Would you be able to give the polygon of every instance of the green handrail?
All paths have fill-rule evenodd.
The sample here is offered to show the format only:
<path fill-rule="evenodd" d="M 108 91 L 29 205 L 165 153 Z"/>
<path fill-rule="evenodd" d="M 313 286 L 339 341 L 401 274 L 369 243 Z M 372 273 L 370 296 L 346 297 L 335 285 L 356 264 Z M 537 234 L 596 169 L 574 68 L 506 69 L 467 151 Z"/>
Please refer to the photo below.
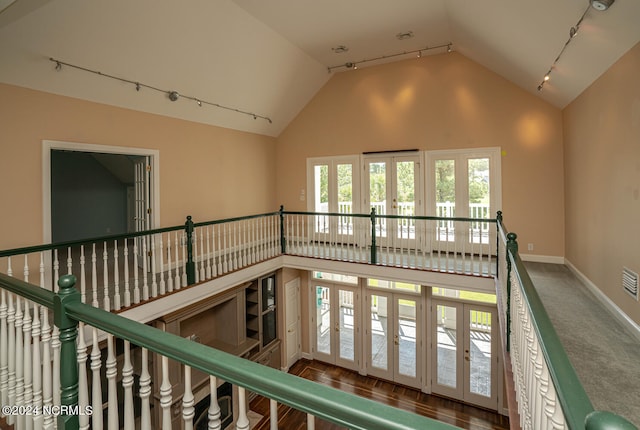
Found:
<path fill-rule="evenodd" d="M 372 430 L 377 429 L 394 430 L 425 429 L 443 430 L 459 428 L 454 426 L 382 404 L 360 397 L 258 364 L 137 322 L 82 303 L 77 299 L 78 294 L 73 285 L 75 278 L 71 275 L 64 275 L 59 283 L 61 292 L 65 297 L 77 297 L 68 301 L 64 307 L 67 317 L 76 321 L 80 321 L 137 345 L 204 372 L 244 387 L 254 392 L 325 420 L 353 429 Z"/>
<path fill-rule="evenodd" d="M 526 269 L 519 255 L 515 233 L 508 233 L 509 244 L 507 248 L 507 262 L 511 264 L 511 268 L 518 280 L 531 317 L 531 323 L 534 328 L 539 341 L 540 348 L 545 360 L 569 429 L 608 430 L 636 429 L 635 426 L 622 417 L 608 412 L 595 411 L 593 406 L 572 365 Z"/>

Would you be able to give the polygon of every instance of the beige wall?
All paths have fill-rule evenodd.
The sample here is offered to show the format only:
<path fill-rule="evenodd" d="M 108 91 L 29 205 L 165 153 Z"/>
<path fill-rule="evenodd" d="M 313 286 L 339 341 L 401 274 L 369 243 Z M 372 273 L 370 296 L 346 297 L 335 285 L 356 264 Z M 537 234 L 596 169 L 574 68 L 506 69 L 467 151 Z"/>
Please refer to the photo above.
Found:
<path fill-rule="evenodd" d="M 4 249 L 42 243 L 42 140 L 52 140 L 155 149 L 160 153 L 160 184 L 161 226 L 184 224 L 186 215 L 192 215 L 196 222 L 226 217 L 273 211 L 278 208 L 275 196 L 275 139 L 268 137 L 88 102 L 7 85 L 0 84 L 0 182 L 2 186 L 2 210 L 0 216 L 0 249 Z"/>
<path fill-rule="evenodd" d="M 528 253 L 546 256 L 564 256 L 564 219 L 562 121 L 560 110 L 519 88 L 494 73 L 456 53 L 425 57 L 335 74 L 279 137 L 277 148 L 278 159 L 277 198 L 289 210 L 306 210 L 306 203 L 299 200 L 300 189 L 306 189 L 306 159 L 310 157 L 357 154 L 367 151 L 410 149 L 428 150 L 491 147 L 500 146 L 504 152 L 502 163 L 503 210 L 508 228 L 518 233 L 521 244 L 534 243 L 534 251 Z"/>
<path fill-rule="evenodd" d="M 621 274 L 623 266 L 640 273 L 640 82 L 638 75 L 640 68 L 640 43 L 625 55 L 563 111 L 565 154 L 566 236 L 566 258 L 636 322 L 640 323 L 640 304 L 622 291 Z"/>

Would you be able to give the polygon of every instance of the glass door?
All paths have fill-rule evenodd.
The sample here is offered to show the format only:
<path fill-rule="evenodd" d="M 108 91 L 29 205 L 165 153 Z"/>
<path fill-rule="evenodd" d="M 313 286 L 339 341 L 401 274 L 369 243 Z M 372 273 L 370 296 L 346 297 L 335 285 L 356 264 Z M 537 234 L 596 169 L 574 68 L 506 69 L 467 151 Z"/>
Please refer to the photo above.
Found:
<path fill-rule="evenodd" d="M 420 297 L 386 292 L 378 292 L 369 294 L 367 299 L 369 311 L 367 333 L 367 370 L 369 374 L 398 383 L 419 388 L 421 383 L 421 346 L 420 330 L 421 324 Z"/>
<path fill-rule="evenodd" d="M 315 282 L 313 287 L 315 291 L 315 317 L 311 318 L 316 328 L 315 333 L 315 341 L 314 358 L 332 364 L 351 369 L 357 369 L 358 345 L 357 341 L 358 325 L 358 296 L 355 288 Z"/>
<path fill-rule="evenodd" d="M 370 157 L 365 159 L 365 176 L 364 183 L 366 187 L 364 206 L 369 211 L 374 208 L 377 215 L 392 215 L 409 217 L 422 214 L 422 202 L 420 198 L 420 164 L 418 156 L 394 156 L 392 157 Z M 416 230 L 415 221 L 401 218 L 380 219 L 376 227 L 376 240 L 379 245 L 393 247 L 415 247 Z"/>
<path fill-rule="evenodd" d="M 493 329 L 497 322 L 496 306 L 433 299 L 432 336 L 434 343 L 432 350 L 432 392 L 461 400 L 468 403 L 496 410 L 498 405 L 497 384 L 497 331 Z"/>
<path fill-rule="evenodd" d="M 498 147 L 480 150 L 434 151 L 427 152 L 427 164 L 429 172 L 427 176 L 427 206 L 429 215 L 448 218 L 456 217 L 461 218 L 484 219 L 493 218 L 501 206 L 500 191 L 500 153 Z M 490 248 L 490 240 L 495 226 L 489 222 L 473 221 L 461 223 L 445 220 L 437 221 L 433 231 L 433 238 L 441 251 L 469 254 L 487 254 Z"/>

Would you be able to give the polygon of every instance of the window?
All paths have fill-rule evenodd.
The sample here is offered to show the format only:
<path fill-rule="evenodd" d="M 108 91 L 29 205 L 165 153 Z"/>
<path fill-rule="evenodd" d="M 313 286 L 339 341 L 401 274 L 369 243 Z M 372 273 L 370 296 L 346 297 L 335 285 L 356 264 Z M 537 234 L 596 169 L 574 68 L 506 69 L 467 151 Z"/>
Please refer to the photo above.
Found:
<path fill-rule="evenodd" d="M 420 293 L 421 289 L 421 286 L 417 284 L 413 284 L 409 283 L 392 281 L 377 279 L 367 278 L 367 284 L 369 287 L 389 289 L 403 292 L 407 292 Z"/>

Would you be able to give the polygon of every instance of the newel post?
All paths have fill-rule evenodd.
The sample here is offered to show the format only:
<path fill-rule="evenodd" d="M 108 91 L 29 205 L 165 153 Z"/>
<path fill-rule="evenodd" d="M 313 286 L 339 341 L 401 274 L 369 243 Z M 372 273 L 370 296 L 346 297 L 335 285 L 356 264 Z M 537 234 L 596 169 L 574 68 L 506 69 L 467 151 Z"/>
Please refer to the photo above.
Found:
<path fill-rule="evenodd" d="M 587 415 L 585 422 L 585 430 L 638 430 L 636 426 L 624 418 L 619 415 L 614 414 L 610 412 L 600 411 L 595 411 Z"/>
<path fill-rule="evenodd" d="M 81 303 L 81 295 L 75 287 L 76 279 L 74 275 L 64 275 L 58 281 L 59 291 L 54 298 L 54 323 L 59 328 L 60 352 L 60 371 L 61 405 L 60 414 L 57 418 L 57 429 L 77 430 L 79 426 L 79 413 L 85 412 L 77 410 L 78 402 L 78 366 L 76 341 L 78 334 L 78 321 L 68 318 L 66 308 L 70 303 Z"/>
<path fill-rule="evenodd" d="M 507 233 L 507 239 L 506 254 L 505 256 L 507 264 L 507 293 L 506 326 L 507 341 L 506 343 L 507 351 L 510 351 L 510 343 L 511 321 L 510 302 L 511 304 L 511 274 L 513 270 L 511 260 L 509 254 L 514 255 L 518 253 L 518 244 L 516 240 L 518 236 L 514 233 Z"/>
<path fill-rule="evenodd" d="M 280 233 L 281 253 L 282 255 L 286 254 L 286 241 L 284 225 L 284 206 L 282 205 L 281 204 L 279 212 L 280 222 Z"/>
<path fill-rule="evenodd" d="M 371 220 L 371 264 L 377 264 L 377 258 L 376 235 L 376 211 L 375 207 L 372 207 L 370 216 Z"/>
<path fill-rule="evenodd" d="M 187 258 L 186 265 L 185 265 L 187 277 L 187 285 L 193 285 L 195 282 L 195 263 L 193 260 L 193 238 L 194 224 L 191 216 L 187 216 L 187 220 L 185 223 L 186 238 Z"/>

